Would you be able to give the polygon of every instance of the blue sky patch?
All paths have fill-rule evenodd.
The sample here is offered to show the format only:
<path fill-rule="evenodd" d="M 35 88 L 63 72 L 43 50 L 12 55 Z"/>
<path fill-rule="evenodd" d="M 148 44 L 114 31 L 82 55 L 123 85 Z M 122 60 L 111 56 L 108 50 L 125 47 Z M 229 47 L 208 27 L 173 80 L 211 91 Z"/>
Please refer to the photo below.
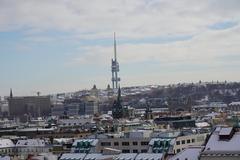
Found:
<path fill-rule="evenodd" d="M 219 22 L 214 24 L 208 27 L 211 29 L 214 30 L 222 30 L 234 27 L 234 26 L 238 25 L 238 23 L 233 21 L 226 21 L 224 22 Z"/>

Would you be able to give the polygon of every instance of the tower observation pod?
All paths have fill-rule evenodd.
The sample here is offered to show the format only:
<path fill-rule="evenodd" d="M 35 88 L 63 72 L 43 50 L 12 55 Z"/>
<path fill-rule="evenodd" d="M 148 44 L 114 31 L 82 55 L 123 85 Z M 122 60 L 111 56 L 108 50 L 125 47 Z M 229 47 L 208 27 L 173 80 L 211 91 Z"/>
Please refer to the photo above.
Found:
<path fill-rule="evenodd" d="M 117 60 L 116 44 L 116 40 L 115 33 L 114 31 L 114 58 L 112 60 L 112 64 L 111 68 L 112 74 L 112 80 L 111 78 L 112 82 L 112 87 L 113 89 L 117 89 L 119 87 L 120 77 L 118 77 L 119 68 L 119 64 Z"/>

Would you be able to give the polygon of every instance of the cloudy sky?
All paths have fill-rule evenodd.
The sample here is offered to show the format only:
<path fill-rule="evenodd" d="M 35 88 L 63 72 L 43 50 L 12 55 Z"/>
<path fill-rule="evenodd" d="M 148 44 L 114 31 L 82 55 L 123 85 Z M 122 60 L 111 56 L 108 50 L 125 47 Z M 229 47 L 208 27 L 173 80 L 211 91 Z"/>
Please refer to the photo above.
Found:
<path fill-rule="evenodd" d="M 183 82 L 211 81 L 215 80 L 240 81 L 240 0 L 89 0 L 0 0 L 0 95 L 8 95 L 11 87 L 15 95 L 32 95 L 39 91 L 43 94 L 88 89 L 96 84 L 98 88 L 104 88 L 110 83 L 111 75 L 110 67 L 113 54 L 113 32 L 117 33 L 117 49 L 120 66 L 121 85 L 126 86 L 152 84 L 165 84 Z"/>

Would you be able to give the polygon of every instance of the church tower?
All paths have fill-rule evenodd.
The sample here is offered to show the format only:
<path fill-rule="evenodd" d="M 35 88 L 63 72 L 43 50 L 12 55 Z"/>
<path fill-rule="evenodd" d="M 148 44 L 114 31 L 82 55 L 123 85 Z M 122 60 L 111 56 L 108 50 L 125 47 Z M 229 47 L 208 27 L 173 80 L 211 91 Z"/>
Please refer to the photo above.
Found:
<path fill-rule="evenodd" d="M 121 95 L 121 90 L 119 86 L 118 91 L 118 95 L 116 101 L 115 99 L 113 105 L 112 110 L 112 114 L 114 119 L 124 118 L 123 117 L 123 109 Z"/>
<path fill-rule="evenodd" d="M 10 98 L 13 98 L 12 88 L 11 90 L 10 88 Z"/>

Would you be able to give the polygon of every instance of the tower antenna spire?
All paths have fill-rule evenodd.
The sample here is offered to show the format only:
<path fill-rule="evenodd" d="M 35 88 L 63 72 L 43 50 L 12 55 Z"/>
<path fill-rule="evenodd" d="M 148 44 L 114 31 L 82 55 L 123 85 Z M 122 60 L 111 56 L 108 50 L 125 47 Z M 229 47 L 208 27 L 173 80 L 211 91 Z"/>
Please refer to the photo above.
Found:
<path fill-rule="evenodd" d="M 114 31 L 114 57 L 115 61 L 117 61 L 117 57 L 116 44 L 116 35 Z"/>
<path fill-rule="evenodd" d="M 117 89 L 118 87 L 118 83 L 120 80 L 120 78 L 118 76 L 119 68 L 119 64 L 117 60 L 117 51 L 116 47 L 117 49 L 116 42 L 116 35 L 114 31 L 114 58 L 112 60 L 112 68 L 111 66 L 112 74 L 112 85 L 113 89 Z"/>

